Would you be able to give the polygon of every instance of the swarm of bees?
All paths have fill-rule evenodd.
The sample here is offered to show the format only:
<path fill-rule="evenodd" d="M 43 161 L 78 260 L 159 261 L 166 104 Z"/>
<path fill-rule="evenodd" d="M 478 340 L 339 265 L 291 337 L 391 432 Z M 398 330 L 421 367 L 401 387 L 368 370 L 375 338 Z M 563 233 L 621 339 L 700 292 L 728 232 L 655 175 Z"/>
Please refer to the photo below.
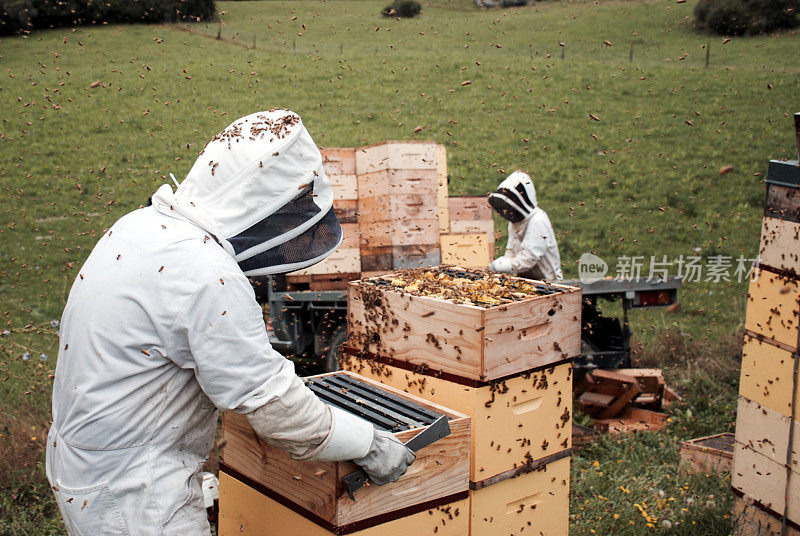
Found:
<path fill-rule="evenodd" d="M 464 269 L 444 266 L 432 268 L 418 268 L 399 271 L 383 277 L 364 281 L 364 282 L 419 296 L 438 298 L 460 304 L 488 307 L 509 303 L 541 294 L 541 290 L 534 284 L 524 279 L 487 271 Z"/>

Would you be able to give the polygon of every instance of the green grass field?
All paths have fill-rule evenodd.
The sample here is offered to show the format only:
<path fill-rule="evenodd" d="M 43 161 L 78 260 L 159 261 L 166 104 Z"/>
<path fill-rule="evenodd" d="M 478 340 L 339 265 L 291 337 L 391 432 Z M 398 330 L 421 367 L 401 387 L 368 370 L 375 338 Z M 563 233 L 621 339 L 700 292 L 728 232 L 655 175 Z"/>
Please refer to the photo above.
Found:
<path fill-rule="evenodd" d="M 479 11 L 466 6 L 426 5 L 419 19 L 398 21 L 379 16 L 383 1 L 297 2 L 220 2 L 221 24 L 65 28 L 0 39 L 0 200 L 0 332 L 0 402 L 0 534 L 58 534 L 58 521 L 39 463 L 48 417 L 50 381 L 57 351 L 56 326 L 71 282 L 100 233 L 122 215 L 143 203 L 171 172 L 181 179 L 206 141 L 235 118 L 262 108 L 288 107 L 299 113 L 320 146 L 353 146 L 389 139 L 430 139 L 447 145 L 451 194 L 486 193 L 514 168 L 529 171 L 556 230 L 567 276 L 576 276 L 578 256 L 590 251 L 604 258 L 613 270 L 620 256 L 756 256 L 767 159 L 795 153 L 789 115 L 800 102 L 800 33 L 729 40 L 696 34 L 690 25 L 694 2 L 542 2 L 523 9 Z M 745 305 L 746 283 L 702 281 L 682 287 L 680 312 L 644 311 L 632 315 L 642 362 L 667 366 L 670 379 L 687 394 L 666 433 L 600 441 L 574 458 L 572 534 L 726 534 L 729 482 L 715 477 L 689 477 L 677 471 L 677 439 L 732 429 L 735 413 L 737 355 Z"/>

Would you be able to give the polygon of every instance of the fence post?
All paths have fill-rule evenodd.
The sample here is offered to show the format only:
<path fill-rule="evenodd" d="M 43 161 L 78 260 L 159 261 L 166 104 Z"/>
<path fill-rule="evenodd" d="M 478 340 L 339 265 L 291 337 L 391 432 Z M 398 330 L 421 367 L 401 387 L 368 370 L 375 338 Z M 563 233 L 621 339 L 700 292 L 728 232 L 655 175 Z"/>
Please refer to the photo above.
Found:
<path fill-rule="evenodd" d="M 710 55 L 711 41 L 709 40 L 706 46 L 705 69 L 709 67 L 710 59 Z"/>
<path fill-rule="evenodd" d="M 221 20 L 218 26 L 218 32 L 216 38 L 217 40 L 221 40 Z"/>
<path fill-rule="evenodd" d="M 564 59 L 565 57 L 565 51 L 566 45 L 563 45 L 561 48 L 561 59 Z"/>

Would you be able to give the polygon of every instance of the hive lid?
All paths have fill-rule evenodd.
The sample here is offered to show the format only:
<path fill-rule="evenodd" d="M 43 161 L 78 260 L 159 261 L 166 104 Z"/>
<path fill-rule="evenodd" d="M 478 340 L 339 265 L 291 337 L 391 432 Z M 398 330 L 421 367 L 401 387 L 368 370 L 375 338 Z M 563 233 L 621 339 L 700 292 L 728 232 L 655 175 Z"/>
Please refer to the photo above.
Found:
<path fill-rule="evenodd" d="M 769 184 L 784 186 L 795 188 L 800 188 L 800 162 L 797 160 L 770 160 L 768 170 L 766 181 Z"/>

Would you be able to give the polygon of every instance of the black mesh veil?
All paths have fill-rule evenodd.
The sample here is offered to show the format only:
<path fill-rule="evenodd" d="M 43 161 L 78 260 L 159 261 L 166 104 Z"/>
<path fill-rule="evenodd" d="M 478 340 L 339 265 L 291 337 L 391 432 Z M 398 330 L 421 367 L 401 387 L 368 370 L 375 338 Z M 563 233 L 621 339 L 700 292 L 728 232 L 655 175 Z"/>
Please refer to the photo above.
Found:
<path fill-rule="evenodd" d="M 301 269 L 320 261 L 335 250 L 341 241 L 342 230 L 332 207 L 322 218 L 308 229 L 297 236 L 272 248 L 248 258 L 239 261 L 239 265 L 245 274 L 255 276 L 289 272 Z M 266 240 L 262 236 L 261 243 Z"/>

